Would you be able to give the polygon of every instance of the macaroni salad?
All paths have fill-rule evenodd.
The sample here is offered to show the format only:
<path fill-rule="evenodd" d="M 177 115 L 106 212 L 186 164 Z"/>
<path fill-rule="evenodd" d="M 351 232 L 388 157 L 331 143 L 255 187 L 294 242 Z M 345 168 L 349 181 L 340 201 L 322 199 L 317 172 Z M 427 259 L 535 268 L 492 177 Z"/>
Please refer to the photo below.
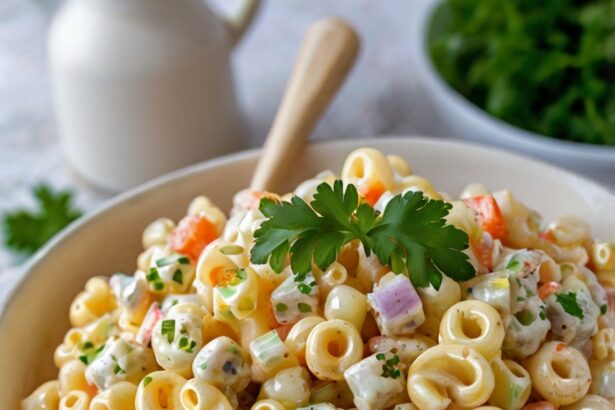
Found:
<path fill-rule="evenodd" d="M 589 224 L 575 217 L 564 217 L 544 226 L 538 213 L 524 205 L 508 190 L 492 192 L 480 184 L 468 185 L 457 200 L 437 191 L 427 178 L 415 175 L 407 162 L 398 156 L 387 156 L 372 148 L 361 148 L 348 155 L 340 177 L 326 171 L 300 184 L 293 193 L 283 195 L 245 190 L 236 194 L 229 218 L 205 196 L 196 197 L 179 223 L 163 217 L 154 221 L 142 232 L 143 252 L 138 256 L 135 273 L 91 278 L 72 303 L 69 314 L 72 327 L 55 351 L 54 360 L 59 370 L 57 379 L 43 384 L 22 401 L 22 410 L 207 410 L 359 409 L 430 410 L 457 409 L 548 410 L 615 409 L 615 243 L 592 240 Z"/>

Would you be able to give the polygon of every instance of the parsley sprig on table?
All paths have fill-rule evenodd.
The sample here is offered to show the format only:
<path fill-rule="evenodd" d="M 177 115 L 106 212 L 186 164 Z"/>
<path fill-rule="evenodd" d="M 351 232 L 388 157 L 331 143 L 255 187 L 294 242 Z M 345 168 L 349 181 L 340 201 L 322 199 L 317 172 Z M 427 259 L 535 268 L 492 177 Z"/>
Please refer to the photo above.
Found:
<path fill-rule="evenodd" d="M 44 185 L 38 185 L 32 190 L 39 207 L 38 211 L 18 210 L 6 213 L 3 217 L 3 225 L 5 245 L 13 250 L 29 254 L 33 253 L 45 244 L 48 240 L 74 220 L 81 216 L 81 212 L 73 207 L 72 200 L 74 195 L 69 191 L 53 192 L 50 188 Z"/>
<path fill-rule="evenodd" d="M 442 273 L 458 281 L 471 279 L 476 273 L 463 251 L 468 245 L 468 237 L 464 232 L 446 223 L 445 218 L 452 205 L 442 201 L 429 199 L 420 192 L 411 192 L 393 197 L 381 214 L 368 204 L 360 201 L 356 187 L 350 183 L 345 189 L 342 181 L 336 180 L 332 187 L 325 183 L 320 184 L 310 205 L 297 196 L 293 196 L 290 202 L 280 202 L 267 198 L 261 200 L 259 209 L 268 218 L 255 233 L 255 244 L 251 252 L 251 262 L 258 264 L 269 263 L 274 270 L 279 272 L 284 268 L 286 256 L 290 255 L 291 268 L 295 274 L 304 275 L 311 270 L 313 263 L 323 270 L 336 260 L 343 245 L 353 240 L 361 240 L 367 255 L 374 253 L 382 264 L 388 265 L 396 273 L 407 273 L 415 286 L 426 287 L 431 284 L 438 290 L 442 280 Z"/>

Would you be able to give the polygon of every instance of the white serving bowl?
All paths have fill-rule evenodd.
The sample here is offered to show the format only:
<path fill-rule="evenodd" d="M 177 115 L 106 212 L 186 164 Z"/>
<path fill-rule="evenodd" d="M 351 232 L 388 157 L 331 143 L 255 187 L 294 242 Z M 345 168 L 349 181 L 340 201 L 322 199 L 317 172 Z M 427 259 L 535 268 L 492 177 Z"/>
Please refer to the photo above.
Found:
<path fill-rule="evenodd" d="M 20 400 L 42 382 L 57 377 L 52 358 L 54 350 L 69 327 L 68 308 L 73 298 L 83 287 L 87 279 L 96 275 L 108 275 L 118 271 L 133 272 L 140 246 L 142 229 L 153 219 L 163 216 L 177 219 L 183 215 L 190 200 L 197 195 L 206 194 L 224 208 L 229 208 L 234 193 L 248 185 L 259 151 L 252 150 L 196 165 L 158 179 L 120 196 L 96 211 L 85 216 L 54 239 L 31 260 L 0 311 L 0 409 L 16 409 Z M 456 196 L 468 182 L 480 181 L 493 189 L 510 188 L 522 200 L 542 212 L 546 220 L 569 214 L 577 215 L 589 221 L 598 237 L 615 239 L 615 197 L 596 184 L 554 167 L 509 153 L 455 141 L 405 137 L 335 141 L 311 145 L 289 173 L 283 188 L 291 189 L 300 181 L 324 169 L 339 172 L 346 155 L 359 146 L 370 146 L 405 157 L 410 161 L 416 173 L 428 177 L 438 189 Z"/>
<path fill-rule="evenodd" d="M 424 0 L 417 3 L 413 32 L 409 41 L 413 59 L 416 65 L 413 69 L 429 95 L 432 99 L 441 119 L 447 126 L 451 135 L 469 140 L 482 142 L 511 149 L 581 172 L 598 180 L 615 190 L 615 146 L 599 146 L 556 139 L 528 131 L 509 124 L 491 115 L 468 100 L 447 83 L 433 64 L 428 48 L 428 35 L 433 14 L 441 0 Z"/>

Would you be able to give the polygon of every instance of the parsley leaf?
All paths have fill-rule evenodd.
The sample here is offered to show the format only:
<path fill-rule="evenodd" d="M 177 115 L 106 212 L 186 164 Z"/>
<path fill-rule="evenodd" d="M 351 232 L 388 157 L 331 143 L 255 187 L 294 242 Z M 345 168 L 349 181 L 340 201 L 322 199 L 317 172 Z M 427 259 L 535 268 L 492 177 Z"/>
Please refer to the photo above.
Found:
<path fill-rule="evenodd" d="M 73 207 L 73 194 L 69 191 L 62 191 L 54 192 L 47 186 L 42 184 L 33 188 L 33 194 L 39 207 L 36 211 L 18 210 L 6 213 L 3 217 L 4 242 L 7 247 L 26 254 L 31 254 L 40 248 L 51 238 L 69 224 L 81 216 L 81 212 Z"/>
<path fill-rule="evenodd" d="M 261 199 L 259 209 L 268 218 L 255 233 L 255 244 L 251 251 L 251 262 L 258 264 L 269 263 L 275 271 L 280 272 L 284 267 L 285 258 L 289 253 L 291 267 L 294 273 L 300 276 L 310 271 L 313 263 L 323 270 L 336 260 L 343 245 L 353 240 L 361 240 L 367 254 L 375 253 L 381 263 L 389 266 L 397 273 L 407 272 L 414 286 L 426 287 L 431 283 L 437 290 L 442 280 L 442 273 L 458 281 L 470 279 L 476 272 L 462 251 L 468 247 L 468 237 L 464 232 L 446 223 L 444 218 L 452 206 L 442 201 L 429 199 L 420 192 L 411 192 L 396 196 L 388 203 L 382 215 L 368 204 L 360 202 L 356 187 L 350 183 L 345 189 L 342 181 L 336 180 L 332 187 L 324 182 L 318 186 L 313 200 L 309 205 L 297 196 L 292 197 L 290 202 L 277 202 L 269 198 Z"/>
<path fill-rule="evenodd" d="M 572 316 L 578 317 L 580 320 L 584 319 L 584 314 L 583 310 L 579 305 L 577 301 L 576 293 L 572 292 L 568 292 L 567 294 L 560 293 L 556 294 L 556 301 L 561 304 L 565 312 Z"/>

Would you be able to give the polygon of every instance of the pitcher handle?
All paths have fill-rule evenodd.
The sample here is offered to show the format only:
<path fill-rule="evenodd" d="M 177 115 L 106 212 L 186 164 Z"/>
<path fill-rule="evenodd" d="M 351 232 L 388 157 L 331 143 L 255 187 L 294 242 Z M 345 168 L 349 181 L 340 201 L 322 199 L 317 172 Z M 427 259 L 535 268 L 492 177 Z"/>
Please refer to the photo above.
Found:
<path fill-rule="evenodd" d="M 238 12 L 235 16 L 227 16 L 223 17 L 228 31 L 232 47 L 234 47 L 238 44 L 255 17 L 261 4 L 261 0 L 244 0 Z"/>

